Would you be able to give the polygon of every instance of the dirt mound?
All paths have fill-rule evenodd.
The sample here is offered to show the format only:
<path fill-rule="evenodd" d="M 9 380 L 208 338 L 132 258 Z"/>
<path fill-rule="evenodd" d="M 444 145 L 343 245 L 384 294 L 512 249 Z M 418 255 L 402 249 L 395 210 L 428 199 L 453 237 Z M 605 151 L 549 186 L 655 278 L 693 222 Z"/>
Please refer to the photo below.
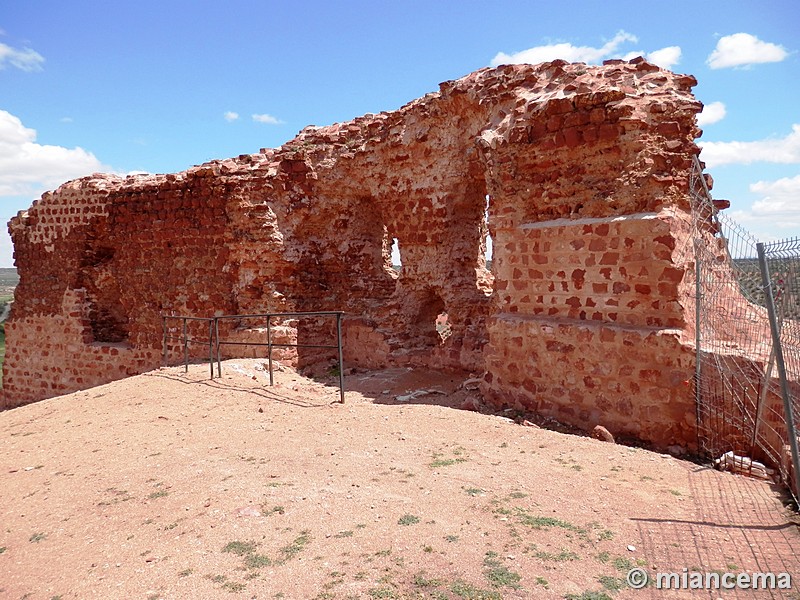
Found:
<path fill-rule="evenodd" d="M 404 368 L 348 375 L 346 403 L 340 406 L 335 381 L 312 381 L 287 368 L 276 373 L 276 387 L 268 388 L 262 366 L 255 360 L 225 362 L 223 378 L 209 381 L 207 367 L 170 368 L 0 413 L 0 575 L 2 598 L 541 598 L 586 597 L 645 598 L 649 593 L 627 589 L 627 571 L 638 565 L 650 571 L 771 571 L 798 574 L 800 537 L 775 489 L 765 483 L 715 471 L 659 454 L 517 424 L 503 417 L 455 409 L 474 393 L 460 386 L 467 374 L 418 373 Z"/>

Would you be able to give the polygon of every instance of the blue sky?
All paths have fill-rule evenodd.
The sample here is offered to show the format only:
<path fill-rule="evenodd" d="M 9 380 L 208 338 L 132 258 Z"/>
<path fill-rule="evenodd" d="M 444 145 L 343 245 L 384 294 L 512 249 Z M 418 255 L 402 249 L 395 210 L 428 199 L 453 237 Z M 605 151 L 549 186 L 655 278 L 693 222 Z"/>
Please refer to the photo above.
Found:
<path fill-rule="evenodd" d="M 697 76 L 696 96 L 707 105 L 703 117 L 703 158 L 715 180 L 714 197 L 731 199 L 730 214 L 762 239 L 800 235 L 800 6 L 792 1 L 614 2 L 577 1 L 547 2 L 410 1 L 406 2 L 316 2 L 141 0 L 134 2 L 0 0 L 0 219 L 5 222 L 43 192 L 67 180 L 97 171 L 165 173 L 183 170 L 195 164 L 281 145 L 308 124 L 323 125 L 398 107 L 437 88 L 439 83 L 500 62 L 565 59 L 594 63 L 644 54 L 661 66 Z M 12 266 L 10 242 L 4 231 L 0 237 L 0 266 Z"/>

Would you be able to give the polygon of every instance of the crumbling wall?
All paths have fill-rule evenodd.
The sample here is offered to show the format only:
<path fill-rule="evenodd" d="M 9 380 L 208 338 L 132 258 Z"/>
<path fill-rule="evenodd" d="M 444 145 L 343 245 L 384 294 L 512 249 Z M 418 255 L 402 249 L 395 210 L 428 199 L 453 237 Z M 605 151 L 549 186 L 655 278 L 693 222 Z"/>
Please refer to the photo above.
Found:
<path fill-rule="evenodd" d="M 694 118 L 701 106 L 690 93 L 694 78 L 672 74 L 639 59 L 596 67 L 559 61 L 479 70 L 397 110 L 325 127 L 308 127 L 281 148 L 209 163 L 172 175 L 118 177 L 98 175 L 63 185 L 10 222 L 21 280 L 9 324 L 5 372 L 6 406 L 24 403 L 153 368 L 161 358 L 161 314 L 218 315 L 274 311 L 343 310 L 345 361 L 371 368 L 392 365 L 466 369 L 485 374 L 483 393 L 494 404 L 541 411 L 586 428 L 596 424 L 659 444 L 692 444 L 695 422 L 688 380 L 693 366 L 685 298 L 688 175 L 698 134 Z M 226 322 L 224 334 L 247 342 L 262 334 L 264 323 Z M 326 329 L 288 322 L 287 336 L 306 342 L 322 341 Z M 391 265 L 390 248 L 396 240 L 403 263 L 399 273 Z M 492 273 L 486 267 L 487 234 L 494 242 Z M 244 346 L 223 348 L 228 356 L 258 351 Z M 300 362 L 317 360 L 321 355 L 300 351 Z M 446 313 L 449 336 L 436 331 Z"/>

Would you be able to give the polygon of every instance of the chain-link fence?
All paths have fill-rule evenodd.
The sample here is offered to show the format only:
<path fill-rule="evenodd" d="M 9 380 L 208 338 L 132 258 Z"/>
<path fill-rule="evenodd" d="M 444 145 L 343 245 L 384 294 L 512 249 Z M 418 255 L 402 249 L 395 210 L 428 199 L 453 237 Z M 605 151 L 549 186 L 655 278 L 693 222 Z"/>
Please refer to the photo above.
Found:
<path fill-rule="evenodd" d="M 788 481 L 794 486 L 795 498 L 800 497 L 800 454 L 797 435 L 800 422 L 800 324 L 798 320 L 798 308 L 800 304 L 800 239 L 794 238 L 766 244 L 758 244 L 759 259 L 773 343 L 772 355 L 777 373 L 787 431 L 787 443 L 781 447 L 781 473 L 795 475 Z"/>
<path fill-rule="evenodd" d="M 765 476 L 772 470 L 797 493 L 795 458 L 792 452 L 793 433 L 800 408 L 800 289 L 800 240 L 790 240 L 767 245 L 761 244 L 743 228 L 719 211 L 709 192 L 700 163 L 696 159 L 691 180 L 690 193 L 692 203 L 695 267 L 694 273 L 695 329 L 697 356 L 695 383 L 699 451 L 707 457 L 724 461 L 729 469 Z M 773 314 L 781 345 L 775 346 L 771 329 L 769 301 L 775 299 Z M 759 245 L 764 259 L 759 260 Z"/>

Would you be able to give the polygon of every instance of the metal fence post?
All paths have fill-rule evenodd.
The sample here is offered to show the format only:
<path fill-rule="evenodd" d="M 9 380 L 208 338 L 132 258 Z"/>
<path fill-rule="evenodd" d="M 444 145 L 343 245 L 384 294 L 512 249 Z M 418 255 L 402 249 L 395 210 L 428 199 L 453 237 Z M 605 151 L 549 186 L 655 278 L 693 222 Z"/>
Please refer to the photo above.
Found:
<path fill-rule="evenodd" d="M 698 239 L 694 239 L 695 261 L 695 324 L 696 330 L 695 334 L 696 354 L 695 377 L 696 428 L 698 450 L 700 449 L 701 441 L 700 429 L 701 427 L 701 365 L 702 360 L 701 355 L 701 322 L 702 314 L 701 310 L 702 294 L 702 270 L 700 254 L 700 243 Z"/>
<path fill-rule="evenodd" d="M 798 443 L 791 398 L 789 391 L 785 365 L 780 336 L 772 286 L 763 242 L 758 242 L 757 247 L 758 257 L 766 301 L 776 365 L 779 377 L 786 421 L 787 430 L 792 457 L 795 478 L 796 494 L 800 497 L 800 455 L 798 451 Z"/>

